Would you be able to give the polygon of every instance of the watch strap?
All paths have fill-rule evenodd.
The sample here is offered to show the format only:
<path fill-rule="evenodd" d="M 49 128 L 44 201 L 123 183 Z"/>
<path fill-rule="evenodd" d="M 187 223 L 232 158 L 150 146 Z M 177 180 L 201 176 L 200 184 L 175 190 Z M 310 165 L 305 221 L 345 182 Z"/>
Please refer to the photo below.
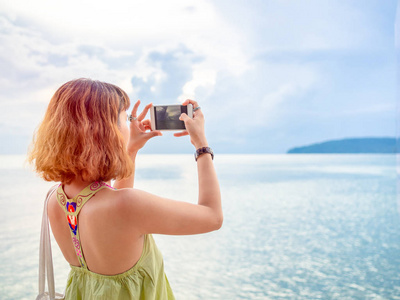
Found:
<path fill-rule="evenodd" d="M 203 148 L 198 148 L 195 153 L 195 159 L 197 162 L 198 157 L 201 155 L 206 153 L 211 154 L 212 159 L 214 159 L 214 154 L 211 148 L 209 147 L 201 147 Z"/>

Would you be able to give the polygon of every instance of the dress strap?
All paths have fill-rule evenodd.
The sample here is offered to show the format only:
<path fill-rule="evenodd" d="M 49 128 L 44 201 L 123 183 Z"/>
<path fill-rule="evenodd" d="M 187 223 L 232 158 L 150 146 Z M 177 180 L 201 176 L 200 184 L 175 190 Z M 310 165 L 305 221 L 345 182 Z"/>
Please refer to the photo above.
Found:
<path fill-rule="evenodd" d="M 77 256 L 80 263 L 81 267 L 88 269 L 84 257 L 79 235 L 78 222 L 78 215 L 80 211 L 86 202 L 91 198 L 99 191 L 104 188 L 108 188 L 115 189 L 103 182 L 93 182 L 72 199 L 68 199 L 63 189 L 62 185 L 61 183 L 57 189 L 57 201 L 63 209 L 68 221 L 72 240 L 75 250 Z"/>

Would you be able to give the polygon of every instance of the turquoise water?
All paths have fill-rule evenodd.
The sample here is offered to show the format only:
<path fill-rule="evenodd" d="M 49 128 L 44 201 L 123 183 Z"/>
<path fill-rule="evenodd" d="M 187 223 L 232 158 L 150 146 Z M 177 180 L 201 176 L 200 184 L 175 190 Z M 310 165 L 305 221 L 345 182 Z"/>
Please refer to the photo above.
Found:
<path fill-rule="evenodd" d="M 283 154 L 279 155 L 216 155 L 215 162 L 221 185 L 225 218 L 222 230 L 208 234 L 191 236 L 154 236 L 164 256 L 166 272 L 177 299 L 400 299 L 400 217 L 396 197 L 396 159 L 394 155 L 337 155 Z M 22 167 L 23 157 L 0 156 L 0 204 L 5 212 L 1 220 L 0 247 L 1 270 L 0 275 L 0 299 L 33 299 L 37 292 L 38 246 L 43 197 L 52 184 L 44 182 Z M 197 195 L 197 180 L 196 167 L 192 155 L 141 155 L 137 159 L 136 187 L 159 195 L 184 201 L 195 202 Z M 53 244 L 57 289 L 62 291 L 69 269 L 55 243 Z"/>

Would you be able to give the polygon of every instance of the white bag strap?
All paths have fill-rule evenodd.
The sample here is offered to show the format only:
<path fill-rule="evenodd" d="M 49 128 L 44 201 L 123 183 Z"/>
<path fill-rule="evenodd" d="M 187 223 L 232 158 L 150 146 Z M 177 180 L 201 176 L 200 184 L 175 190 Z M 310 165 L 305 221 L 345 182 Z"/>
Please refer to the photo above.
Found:
<path fill-rule="evenodd" d="M 51 247 L 49 224 L 47 211 L 47 207 L 48 201 L 53 192 L 57 189 L 58 185 L 54 185 L 50 190 L 47 195 L 44 205 L 42 220 L 41 233 L 40 239 L 39 260 L 39 296 L 45 294 L 45 279 L 47 276 L 47 283 L 49 291 L 48 293 L 50 300 L 56 299 L 56 296 L 63 296 L 60 294 L 55 292 L 54 274 Z"/>

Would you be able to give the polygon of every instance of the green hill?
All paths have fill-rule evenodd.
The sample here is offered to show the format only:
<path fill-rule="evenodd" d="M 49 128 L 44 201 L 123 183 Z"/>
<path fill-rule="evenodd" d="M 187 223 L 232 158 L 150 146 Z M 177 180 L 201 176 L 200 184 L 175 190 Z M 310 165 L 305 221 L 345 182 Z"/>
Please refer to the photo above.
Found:
<path fill-rule="evenodd" d="M 300 147 L 295 147 L 288 150 L 287 153 L 396 153 L 396 138 L 346 138 L 348 139 L 335 140 L 322 142 Z"/>

